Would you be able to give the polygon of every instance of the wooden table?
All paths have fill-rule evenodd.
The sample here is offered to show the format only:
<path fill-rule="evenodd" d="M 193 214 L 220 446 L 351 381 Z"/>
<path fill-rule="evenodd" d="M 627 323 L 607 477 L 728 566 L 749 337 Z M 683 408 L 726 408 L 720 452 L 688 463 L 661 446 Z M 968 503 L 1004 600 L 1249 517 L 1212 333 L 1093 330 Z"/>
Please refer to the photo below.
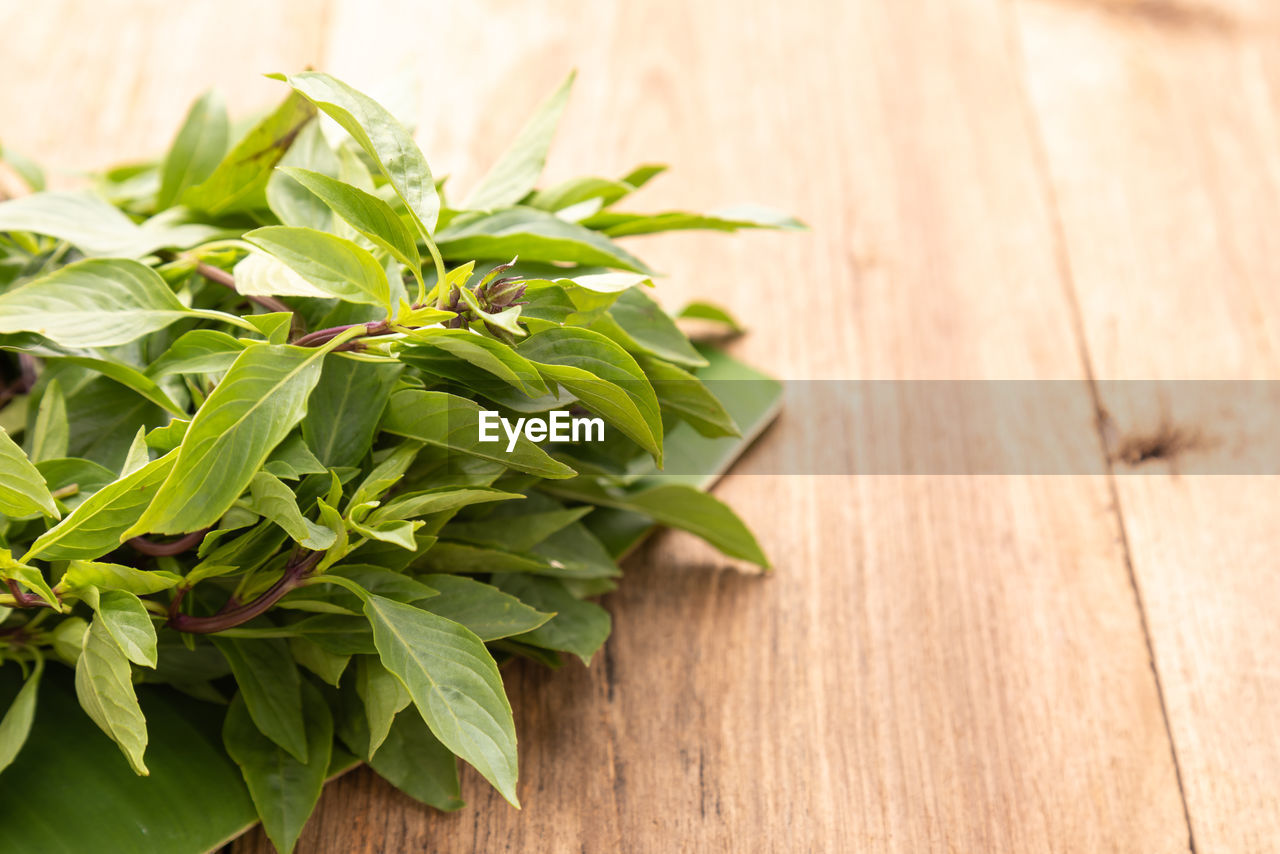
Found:
<path fill-rule="evenodd" d="M 728 303 L 755 331 L 735 352 L 785 378 L 983 379 L 1277 378 L 1280 367 L 1280 8 L 1263 0 L 871 0 L 415 3 L 360 0 L 76 3 L 4 1 L 0 6 L 0 128 L 4 141 L 68 171 L 163 149 L 193 95 L 218 84 L 241 111 L 267 105 L 282 88 L 257 73 L 314 65 L 366 86 L 404 71 L 421 81 L 419 137 L 435 171 L 465 189 L 505 144 L 533 104 L 575 66 L 581 75 L 548 172 L 619 174 L 643 160 L 675 167 L 640 199 L 652 209 L 760 200 L 797 213 L 812 233 L 725 238 L 697 234 L 648 239 L 635 247 L 669 273 L 660 295 L 672 307 L 695 295 Z M 767 580 L 726 569 L 711 552 L 676 536 L 660 537 L 630 561 L 622 590 L 606 599 L 617 632 L 592 668 L 508 671 L 521 739 L 521 813 L 467 774 L 468 810 L 446 817 L 419 806 L 362 770 L 331 784 L 300 845 L 303 851 L 1227 851 L 1280 851 L 1279 485 L 1270 478 L 1178 475 L 1178 459 L 1149 460 L 1146 475 L 936 477 L 728 477 L 718 491 L 754 525 L 779 569 Z M 1092 405 L 1061 413 L 1062 424 L 1102 451 L 1097 415 Z M 802 414 L 789 412 L 767 442 L 803 436 Z M 1228 436 L 1229 421 L 1173 426 Z M 257 831 L 234 850 L 266 850 Z M 1155 425 L 1118 422 L 1121 437 Z"/>

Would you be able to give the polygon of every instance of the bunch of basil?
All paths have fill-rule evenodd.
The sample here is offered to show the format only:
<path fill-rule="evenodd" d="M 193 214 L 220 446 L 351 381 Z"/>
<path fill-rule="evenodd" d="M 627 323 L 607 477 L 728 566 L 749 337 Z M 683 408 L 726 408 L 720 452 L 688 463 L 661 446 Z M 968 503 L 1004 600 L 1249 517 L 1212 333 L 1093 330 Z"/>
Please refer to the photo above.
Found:
<path fill-rule="evenodd" d="M 717 216 L 620 213 L 611 207 L 663 170 L 647 165 L 619 179 L 590 177 L 534 189 L 571 80 L 544 104 L 484 180 L 459 204 L 447 198 L 406 128 L 374 100 L 325 73 L 284 76 L 290 96 L 233 142 L 225 111 L 212 93 L 195 102 L 164 161 L 109 171 L 92 192 L 37 192 L 0 204 L 0 658 L 29 674 L 0 725 L 0 764 L 9 764 L 28 735 L 46 657 L 73 665 L 80 704 L 143 775 L 148 731 L 133 683 L 155 681 L 227 706 L 223 738 L 277 847 L 290 850 L 317 799 L 336 739 L 414 797 L 446 810 L 460 806 L 455 756 L 469 762 L 511 802 L 516 803 L 516 737 L 497 662 L 517 655 L 557 665 L 561 651 L 589 660 L 610 632 L 609 616 L 586 598 L 613 589 L 619 569 L 588 523 L 594 507 L 619 508 L 693 531 L 733 557 L 766 564 L 754 539 L 728 507 L 689 486 L 669 483 L 638 492 L 621 488 L 662 461 L 664 432 L 681 420 L 706 436 L 735 435 L 734 421 L 692 372 L 705 362 L 648 294 L 650 271 L 613 238 L 683 228 L 791 227 L 794 221 L 755 207 Z M 603 419 L 612 429 L 604 446 L 481 443 L 477 424 L 482 408 L 526 415 L 571 406 Z M 33 189 L 42 190 L 42 174 L 26 160 L 10 160 Z"/>

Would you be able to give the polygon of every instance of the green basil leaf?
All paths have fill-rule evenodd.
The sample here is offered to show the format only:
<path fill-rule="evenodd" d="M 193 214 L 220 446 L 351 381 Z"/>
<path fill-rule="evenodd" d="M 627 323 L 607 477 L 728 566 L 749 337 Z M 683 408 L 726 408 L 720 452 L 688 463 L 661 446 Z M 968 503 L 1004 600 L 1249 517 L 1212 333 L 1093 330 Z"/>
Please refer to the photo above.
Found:
<path fill-rule="evenodd" d="M 408 333 L 406 338 L 415 344 L 404 351 L 403 358 L 412 363 L 416 355 L 423 355 L 423 351 L 439 350 L 471 364 L 502 380 L 530 397 L 548 394 L 548 390 L 536 367 L 506 344 L 465 330 L 455 329 L 421 329 Z"/>
<path fill-rule="evenodd" d="M 266 207 L 265 191 L 272 172 L 301 130 L 315 115 L 315 108 L 304 99 L 291 94 L 279 107 L 250 130 L 221 160 L 207 179 L 185 191 L 181 198 L 185 205 L 217 215 Z"/>
<path fill-rule="evenodd" d="M 45 560 L 78 559 L 93 559 L 109 553 L 118 547 L 126 530 L 136 523 L 173 468 L 178 455 L 170 453 L 101 489 L 73 510 L 60 523 L 37 538 L 26 555 L 29 560 L 38 556 Z"/>
<path fill-rule="evenodd" d="M 129 661 L 98 617 L 93 620 L 84 636 L 83 649 L 79 656 L 75 671 L 75 689 L 81 705 L 94 723 L 116 742 L 137 774 L 145 777 L 149 772 L 143 759 L 148 740 L 146 722 L 135 693 Z"/>
<path fill-rule="evenodd" d="M 382 664 L 402 681 L 431 732 L 450 750 L 472 765 L 513 805 L 519 806 L 515 788 L 517 776 L 516 738 L 511 709 L 496 665 L 481 640 L 474 633 L 454 622 L 423 610 L 371 594 L 364 605 Z"/>
<path fill-rule="evenodd" d="M 278 747 L 258 730 L 242 695 L 236 697 L 229 708 L 223 729 L 223 740 L 227 753 L 240 768 L 250 794 L 269 839 L 279 851 L 290 854 L 318 800 L 328 772 L 332 754 L 333 722 L 328 706 L 315 688 L 304 683 L 302 694 L 302 707 L 305 713 L 305 728 L 298 733 L 305 738 L 308 761 L 304 762 Z"/>
<path fill-rule="evenodd" d="M 553 614 L 539 611 L 498 588 L 464 576 L 449 574 L 430 574 L 421 576 L 421 580 L 439 591 L 438 595 L 423 603 L 422 608 L 464 626 L 486 642 L 532 631 L 550 620 Z"/>
<path fill-rule="evenodd" d="M 369 743 L 366 757 L 374 756 L 387 737 L 397 713 L 409 705 L 411 699 L 401 680 L 385 668 L 377 657 L 363 655 L 357 660 L 356 689 L 364 705 L 369 731 Z"/>
<path fill-rule="evenodd" d="M 518 352 L 538 365 L 543 376 L 558 383 L 575 396 L 589 409 L 598 414 L 654 456 L 660 467 L 662 456 L 662 423 L 657 399 L 651 384 L 633 357 L 615 343 L 601 334 L 583 329 L 564 327 L 544 330 L 529 337 L 517 346 Z"/>
<path fill-rule="evenodd" d="M 157 641 L 155 628 L 149 615 L 138 596 L 125 590 L 111 589 L 97 593 L 97 604 L 93 607 L 97 614 L 95 623 L 100 622 L 127 658 L 135 664 L 152 668 L 156 668 L 157 656 L 156 645 Z"/>
<path fill-rule="evenodd" d="M 414 234 L 387 203 L 378 197 L 323 174 L 304 169 L 283 169 L 282 171 L 318 197 L 335 213 L 362 235 L 388 252 L 402 264 L 415 269 L 421 268 L 421 260 Z"/>
<path fill-rule="evenodd" d="M 518 551 L 527 551 L 553 534 L 577 521 L 591 511 L 591 507 L 577 507 L 566 509 L 553 509 L 537 512 L 514 514 L 496 514 L 480 520 L 450 523 L 443 533 L 449 538 L 482 545 Z"/>
<path fill-rule="evenodd" d="M 339 298 L 349 302 L 391 307 L 391 291 L 386 272 L 368 251 L 346 239 L 312 229 L 286 226 L 268 226 L 245 233 L 244 239 L 276 258 L 325 295 Z"/>
<path fill-rule="evenodd" d="M 539 108 L 520 132 L 512 144 L 462 204 L 465 209 L 491 209 L 509 206 L 517 203 L 533 189 L 543 169 L 548 151 L 574 82 L 575 74 L 571 73 L 561 85 Z"/>
<path fill-rule="evenodd" d="M 307 125 L 298 136 L 268 181 L 267 192 L 268 205 L 284 225 L 307 227 L 329 232 L 333 225 L 333 215 L 327 205 L 282 170 L 288 167 L 300 167 L 338 177 L 342 168 L 339 159 L 326 140 L 320 122 Z"/>
<path fill-rule="evenodd" d="M 28 455 L 33 463 L 66 457 L 69 443 L 69 425 L 65 398 L 58 380 L 54 379 L 45 387 L 38 406 L 34 428 L 30 440 L 30 451 Z"/>
<path fill-rule="evenodd" d="M 398 495 L 395 499 L 373 511 L 368 518 L 372 523 L 392 519 L 409 519 L 436 513 L 451 511 L 473 504 L 524 498 L 522 494 L 481 487 L 467 487 L 445 486 Z"/>
<path fill-rule="evenodd" d="M 495 574 L 493 581 L 494 585 L 537 609 L 555 614 L 552 618 L 541 626 L 514 638 L 518 641 L 543 648 L 570 652 L 589 665 L 594 654 L 604 643 L 611 631 L 611 619 L 608 613 L 598 605 L 575 598 L 558 579 L 522 574 Z"/>
<path fill-rule="evenodd" d="M 366 95 L 326 74 L 315 72 L 304 72 L 296 75 L 272 75 L 286 82 L 340 124 L 376 162 L 396 192 L 427 232 L 434 232 L 441 204 L 432 175 L 425 159 L 408 131 L 384 108 Z"/>
<path fill-rule="evenodd" d="M 599 230 L 612 237 L 630 236 L 680 230 L 701 229 L 731 232 L 751 228 L 802 230 L 807 227 L 798 220 L 784 213 L 758 205 L 740 205 L 707 215 L 682 212 L 668 212 L 649 214 L 602 212 L 585 219 L 582 224 L 589 228 Z"/>
<path fill-rule="evenodd" d="M 161 184 L 156 200 L 156 210 L 163 210 L 171 206 L 188 187 L 201 183 L 213 173 L 226 151 L 229 134 L 229 123 L 223 100 L 217 92 L 209 91 L 199 98 L 191 107 L 161 167 Z"/>
<path fill-rule="evenodd" d="M 172 588 L 182 581 L 182 575 L 162 570 L 142 570 L 118 564 L 80 560 L 71 560 L 57 587 L 64 590 L 76 591 L 91 587 L 107 591 L 117 590 L 139 595 L 149 594 Z"/>
<path fill-rule="evenodd" d="M 642 514 L 661 524 L 687 531 L 702 538 L 728 556 L 746 560 L 765 568 L 769 568 L 769 562 L 750 531 L 730 508 L 712 496 L 687 485 L 666 484 L 624 494 L 609 491 L 576 479 L 572 484 L 546 486 L 547 491 L 562 497 Z"/>
<path fill-rule="evenodd" d="M 173 470 L 127 536 L 145 533 L 186 533 L 213 525 L 231 506 L 272 452 L 305 415 L 307 398 L 319 377 L 324 350 L 254 343 L 243 352 L 194 417 L 183 438 Z"/>
<path fill-rule="evenodd" d="M 506 260 L 516 256 L 527 262 L 569 262 L 586 265 L 595 265 L 651 274 L 651 270 L 637 258 L 599 233 L 562 219 L 548 212 L 526 207 L 515 207 L 488 214 L 461 215 L 437 234 L 437 245 L 448 259 L 493 259 Z"/>
<path fill-rule="evenodd" d="M 406 711 L 397 715 L 380 750 L 369 760 L 369 764 L 383 778 L 414 799 L 443 811 L 454 811 L 465 805 L 461 797 L 457 760 L 454 754 L 437 739 L 416 711 Z"/>
<path fill-rule="evenodd" d="M 18 693 L 0 721 L 0 772 L 8 767 L 16 757 L 25 743 L 30 732 L 36 709 L 38 689 L 44 666 L 43 656 L 37 654 L 31 673 L 27 677 Z"/>
<path fill-rule="evenodd" d="M 156 272 L 143 264 L 125 259 L 86 259 L 60 268 L 45 276 L 0 295 L 0 333 L 33 332 L 66 347 L 104 347 L 124 344 L 184 319 L 203 316 L 226 317 L 217 312 L 203 312 L 185 308 Z"/>
<path fill-rule="evenodd" d="M 446 393 L 407 389 L 394 393 L 381 426 L 382 430 L 455 452 L 497 462 L 514 469 L 551 479 L 573 477 L 573 470 L 550 457 L 536 445 L 521 436 L 511 454 L 505 453 L 505 444 L 479 442 L 480 407 L 470 400 Z"/>
<path fill-rule="evenodd" d="M 86 191 L 60 192 L 39 193 L 0 203 L 0 232 L 30 232 L 53 237 L 70 243 L 89 256 L 115 256 L 123 258 L 138 258 L 167 245 L 192 245 L 183 241 L 174 242 L 174 235 L 164 230 L 147 230 L 139 226 L 120 210 L 96 194 Z"/>
<path fill-rule="evenodd" d="M 677 317 L 698 320 L 704 320 L 724 326 L 730 333 L 739 334 L 746 331 L 731 314 L 722 307 L 704 301 L 696 301 L 688 304 L 678 313 Z"/>
<path fill-rule="evenodd" d="M 250 500 L 247 508 L 282 527 L 296 543 L 305 548 L 318 551 L 326 550 L 336 542 L 336 532 L 327 527 L 308 520 L 299 510 L 294 492 L 276 477 L 264 471 L 260 471 L 253 476 L 250 486 Z"/>
<path fill-rule="evenodd" d="M 211 640 L 227 659 L 253 722 L 259 731 L 299 762 L 307 763 L 309 754 L 308 734 L 304 721 L 301 678 L 286 640 L 269 638 L 245 639 L 215 636 Z"/>
<path fill-rule="evenodd" d="M 315 285 L 292 269 L 289 265 L 268 254 L 254 250 L 250 252 L 235 265 L 233 273 L 237 291 L 244 296 L 295 296 L 328 299 L 331 295 L 328 291 Z M 283 327 L 286 335 L 288 329 L 287 318 L 285 323 L 276 323 L 271 331 Z M 284 343 L 264 329 L 263 333 L 274 343 Z M 270 315 L 255 315 L 250 318 L 268 317 Z"/>
<path fill-rule="evenodd" d="M 336 688 L 351 659 L 351 655 L 341 655 L 333 653 L 304 637 L 294 637 L 289 639 L 290 650 L 298 663 Z"/>
<path fill-rule="evenodd" d="M 0 513 L 15 517 L 23 517 L 39 513 L 53 519 L 59 519 L 60 515 L 44 478 L 19 446 L 0 427 Z"/>
<path fill-rule="evenodd" d="M 389 402 L 392 389 L 404 366 L 395 364 L 376 364 L 335 357 L 325 361 L 320 378 L 309 400 L 307 414 L 302 423 L 303 434 L 314 455 L 327 467 L 357 466 L 371 447 L 378 424 Z"/>
<path fill-rule="evenodd" d="M 62 362 L 88 368 L 135 392 L 150 402 L 159 406 L 171 414 L 180 417 L 187 415 L 185 409 L 177 404 L 152 378 L 129 365 L 108 359 L 83 356 L 60 356 L 47 358 L 50 363 Z"/>
<path fill-rule="evenodd" d="M 181 335 L 147 370 L 147 375 L 153 379 L 175 374 L 198 374 L 221 373 L 229 369 L 246 345 L 225 332 L 205 329 L 196 329 Z"/>
<path fill-rule="evenodd" d="M 637 287 L 622 292 L 604 315 L 592 327 L 617 341 L 630 351 L 643 353 L 686 367 L 704 367 L 708 362 L 692 346 L 685 335 L 659 305 Z"/>
<path fill-rule="evenodd" d="M 740 432 L 736 424 L 719 400 L 698 377 L 677 366 L 659 359 L 643 355 L 638 358 L 638 362 L 649 378 L 657 395 L 661 408 L 688 423 L 700 434 L 708 437 L 739 436 Z"/>

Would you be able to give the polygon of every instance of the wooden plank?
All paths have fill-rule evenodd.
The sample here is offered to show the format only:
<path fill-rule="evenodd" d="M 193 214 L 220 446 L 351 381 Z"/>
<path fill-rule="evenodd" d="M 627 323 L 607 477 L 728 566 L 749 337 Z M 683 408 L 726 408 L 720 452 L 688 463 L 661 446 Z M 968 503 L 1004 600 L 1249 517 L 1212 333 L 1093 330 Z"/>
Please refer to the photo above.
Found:
<path fill-rule="evenodd" d="M 193 98 L 211 86 L 222 90 L 236 116 L 266 107 L 281 97 L 281 85 L 261 77 L 266 72 L 319 63 L 327 19 L 327 3 L 289 2 L 263 3 L 256 0 L 198 0 L 178 4 L 155 0 L 109 3 L 51 0 L 35 5 L 20 3 L 0 3 L 0 65 L 5 83 L 0 95 L 1 139 L 52 170 L 51 181 L 62 187 L 84 182 L 79 172 L 164 153 Z"/>
<path fill-rule="evenodd" d="M 1045 146 L 1090 357 L 1100 379 L 1276 379 L 1280 374 L 1277 346 L 1280 329 L 1280 250 L 1273 228 L 1280 210 L 1280 150 L 1276 118 L 1280 41 L 1274 4 L 1050 2 L 1018 2 L 1017 21 L 1036 118 Z M 1118 494 L 1134 571 L 1145 608 L 1196 846 L 1199 851 L 1273 851 L 1280 831 L 1280 636 L 1273 609 L 1280 596 L 1275 555 L 1280 544 L 1280 508 L 1275 477 L 1180 476 L 1212 455 L 1244 454 L 1247 412 L 1179 416 L 1133 407 L 1118 387 L 1104 384 L 1104 397 L 1119 440 L 1168 434 L 1199 439 L 1145 465 L 1146 476 L 1119 476 Z"/>
<path fill-rule="evenodd" d="M 719 491 L 758 529 L 779 570 L 769 580 L 741 574 L 682 537 L 664 536 L 633 558 L 621 592 L 607 599 L 617 632 L 592 669 L 572 665 L 555 674 L 517 666 L 507 673 L 521 735 L 523 813 L 511 810 L 468 773 L 469 809 L 446 817 L 417 806 L 362 770 L 330 787 L 303 838 L 302 850 L 1001 850 L 1186 851 L 1187 832 L 1162 714 L 1105 478 L 878 478 L 730 476 Z M 362 84 L 407 66 L 423 80 L 420 136 L 437 172 L 453 172 L 459 194 L 505 143 L 533 102 L 576 65 L 581 79 L 549 170 L 553 178 L 588 169 L 616 175 L 642 159 L 663 158 L 678 168 L 646 194 L 645 208 L 764 200 L 793 210 L 815 226 L 812 235 L 646 239 L 639 248 L 674 276 L 661 284 L 669 305 L 695 295 L 727 302 L 757 331 L 737 352 L 790 378 L 1080 378 L 1083 366 L 1055 250 L 1054 230 L 999 2 L 573 4 L 554 0 L 529 4 L 343 3 L 334 16 L 329 68 Z M 804 413 L 789 412 L 765 440 L 777 444 L 804 437 Z M 1083 435 L 1093 436 L 1092 411 L 1086 405 L 1061 415 Z M 266 850 L 259 833 L 236 850 Z"/>

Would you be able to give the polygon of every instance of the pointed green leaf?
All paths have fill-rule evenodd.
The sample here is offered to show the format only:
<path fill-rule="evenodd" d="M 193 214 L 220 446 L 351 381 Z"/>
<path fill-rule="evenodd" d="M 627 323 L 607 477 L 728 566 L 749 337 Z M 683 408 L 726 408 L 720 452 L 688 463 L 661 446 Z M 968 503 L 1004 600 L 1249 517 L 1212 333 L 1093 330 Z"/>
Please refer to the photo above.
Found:
<path fill-rule="evenodd" d="M 506 151 L 462 204 L 464 209 L 492 209 L 516 204 L 533 189 L 543 169 L 548 151 L 571 90 L 576 75 L 572 72 L 556 91 L 541 105 Z"/>
<path fill-rule="evenodd" d="M 161 185 L 156 201 L 156 210 L 163 210 L 173 204 L 188 187 L 201 183 L 212 173 L 226 152 L 229 132 L 229 122 L 221 96 L 215 91 L 208 91 L 193 103 L 161 167 Z"/>
<path fill-rule="evenodd" d="M 320 379 L 309 400 L 307 414 L 302 423 L 302 431 L 311 450 L 322 463 L 331 467 L 358 465 L 372 445 L 378 422 L 387 406 L 394 385 L 404 366 L 397 364 L 372 364 L 344 358 L 332 358 L 325 361 Z"/>
<path fill-rule="evenodd" d="M 181 199 L 185 205 L 217 215 L 266 207 L 265 191 L 272 172 L 301 130 L 315 115 L 315 108 L 304 99 L 291 94 L 276 110 L 261 121 L 225 155 L 207 179 L 185 191 Z"/>
<path fill-rule="evenodd" d="M 448 748 L 476 768 L 512 804 L 518 806 L 516 791 L 517 765 L 516 738 L 511 709 L 497 667 L 481 640 L 470 630 L 437 615 L 372 594 L 364 604 L 382 663 L 402 681 L 432 733 Z"/>
<path fill-rule="evenodd" d="M 118 589 L 101 591 L 97 596 L 97 604 L 93 607 L 97 613 L 96 622 L 100 622 L 130 661 L 138 665 L 156 668 L 156 632 L 150 617 L 138 596 L 130 592 Z"/>
<path fill-rule="evenodd" d="M 246 232 L 244 239 L 276 258 L 325 295 L 339 298 L 349 302 L 390 307 L 390 285 L 386 272 L 368 251 L 348 240 L 309 228 L 282 226 L 269 226 Z"/>
<path fill-rule="evenodd" d="M 46 387 L 41 397 L 32 434 L 30 458 L 35 462 L 66 457 L 69 440 L 69 428 L 65 398 L 58 380 L 54 379 Z"/>
<path fill-rule="evenodd" d="M 464 576 L 449 574 L 429 574 L 420 577 L 423 581 L 439 591 L 439 595 L 423 602 L 423 608 L 465 626 L 486 642 L 527 632 L 537 628 L 551 619 L 552 614 L 539 611 L 498 588 Z"/>
<path fill-rule="evenodd" d="M 0 512 L 10 516 L 23 517 L 39 513 L 56 520 L 60 515 L 44 479 L 20 447 L 0 427 Z"/>
<path fill-rule="evenodd" d="M 124 533 L 142 514 L 174 466 L 178 455 L 170 453 L 101 489 L 77 507 L 60 523 L 37 538 L 26 556 L 29 560 L 37 556 L 45 560 L 76 559 L 93 559 L 112 551 L 119 546 Z"/>
<path fill-rule="evenodd" d="M 657 399 L 649 380 L 631 355 L 605 336 L 585 329 L 564 327 L 548 329 L 530 336 L 516 347 L 519 353 L 539 365 L 539 369 L 547 379 L 554 380 L 579 399 L 586 407 L 599 415 L 652 454 L 661 466 L 662 448 L 662 421 Z"/>
<path fill-rule="evenodd" d="M 600 212 L 582 221 L 585 227 L 599 230 L 612 237 L 630 236 L 680 230 L 701 229 L 731 232 L 752 228 L 803 230 L 806 225 L 786 214 L 760 205 L 741 205 L 704 215 L 684 212 L 667 212 L 651 214 Z"/>
<path fill-rule="evenodd" d="M 656 302 L 638 288 L 631 288 L 621 293 L 604 315 L 597 320 L 593 327 L 618 342 L 629 351 L 647 354 L 683 366 L 695 368 L 705 366 L 708 362 L 693 347 L 686 336 Z"/>
<path fill-rule="evenodd" d="M 547 394 L 548 389 L 535 366 L 504 343 L 462 329 L 425 329 L 412 331 L 406 337 L 415 344 L 402 353 L 405 360 L 412 363 L 415 357 L 429 357 L 432 350 L 438 350 L 463 360 L 489 373 L 531 397 Z"/>
<path fill-rule="evenodd" d="M 386 669 L 375 656 L 362 656 L 357 660 L 356 687 L 365 709 L 369 732 L 368 758 L 376 754 L 386 738 L 397 713 L 409 705 L 411 698 L 399 678 Z"/>
<path fill-rule="evenodd" d="M 254 474 L 250 487 L 251 495 L 248 508 L 283 528 L 295 542 L 307 549 L 322 551 L 332 546 L 336 539 L 336 533 L 329 528 L 311 521 L 300 512 L 294 491 L 273 475 L 264 471 Z"/>
<path fill-rule="evenodd" d="M 81 705 L 97 725 L 116 742 L 137 774 L 145 776 L 149 773 L 143 759 L 148 740 L 146 722 L 134 691 L 129 661 L 103 624 L 101 618 L 95 618 L 86 633 L 83 648 L 76 665 L 75 686 Z"/>
<path fill-rule="evenodd" d="M 712 437 L 736 436 L 740 435 L 737 425 L 721 403 L 702 381 L 692 374 L 677 366 L 656 358 L 642 355 L 638 357 L 638 362 L 649 378 L 657 395 L 661 408 L 688 423 L 703 436 Z"/>
<path fill-rule="evenodd" d="M 269 638 L 245 639 L 215 636 L 212 641 L 227 659 L 254 724 L 260 732 L 300 762 L 308 761 L 308 739 L 304 719 L 301 678 L 286 640 Z"/>
<path fill-rule="evenodd" d="M 567 262 L 616 268 L 645 273 L 651 272 L 640 260 L 599 233 L 562 219 L 550 213 L 532 208 L 517 207 L 486 214 L 460 216 L 437 234 L 437 245 L 448 259 L 509 259 L 515 255 L 527 262 Z"/>
<path fill-rule="evenodd" d="M 434 181 L 426 161 L 409 132 L 384 108 L 372 99 L 329 75 L 316 72 L 304 72 L 296 75 L 272 75 L 285 81 L 341 125 L 376 162 L 399 196 L 428 232 L 434 231 L 439 212 L 440 204 Z"/>
<path fill-rule="evenodd" d="M 446 393 L 407 389 L 395 393 L 381 424 L 382 430 L 452 451 L 497 462 L 514 469 L 547 478 L 573 477 L 573 470 L 550 457 L 536 445 L 521 436 L 513 452 L 505 453 L 506 443 L 479 441 L 480 407 L 472 401 Z"/>
<path fill-rule="evenodd" d="M 281 345 L 253 344 L 242 353 L 194 417 L 177 452 L 177 462 L 143 515 L 127 533 L 127 537 L 143 533 L 186 533 L 211 526 L 231 507 L 273 450 L 305 415 L 307 398 L 319 377 L 324 350 Z"/>
<path fill-rule="evenodd" d="M 315 688 L 304 683 L 302 695 L 305 724 L 298 737 L 305 738 L 308 761 L 303 762 L 281 749 L 258 730 L 242 695 L 236 697 L 229 708 L 223 729 L 223 740 L 227 753 L 239 766 L 267 835 L 278 851 L 290 854 L 315 806 L 327 776 L 332 753 L 333 721 L 328 706 Z"/>
<path fill-rule="evenodd" d="M 44 666 L 44 659 L 38 652 L 32 670 L 0 722 L 0 771 L 8 767 L 16 757 L 27 740 L 35 714 L 39 685 Z"/>
<path fill-rule="evenodd" d="M 555 613 L 553 617 L 541 626 L 513 639 L 543 648 L 571 652 L 589 666 L 592 657 L 610 635 L 611 621 L 608 612 L 596 604 L 576 599 L 558 579 L 522 574 L 496 574 L 492 582 L 502 590 L 517 597 L 523 602 L 545 612 Z"/>
<path fill-rule="evenodd" d="M 407 795 L 423 803 L 444 811 L 454 811 L 465 805 L 461 797 L 456 756 L 436 738 L 416 710 L 409 710 L 397 715 L 381 748 L 368 763 L 378 774 Z"/>
<path fill-rule="evenodd" d="M 385 201 L 376 196 L 323 174 L 304 169 L 282 169 L 285 173 L 318 197 L 335 213 L 366 238 L 386 250 L 402 264 L 415 269 L 422 267 L 415 235 Z"/>

